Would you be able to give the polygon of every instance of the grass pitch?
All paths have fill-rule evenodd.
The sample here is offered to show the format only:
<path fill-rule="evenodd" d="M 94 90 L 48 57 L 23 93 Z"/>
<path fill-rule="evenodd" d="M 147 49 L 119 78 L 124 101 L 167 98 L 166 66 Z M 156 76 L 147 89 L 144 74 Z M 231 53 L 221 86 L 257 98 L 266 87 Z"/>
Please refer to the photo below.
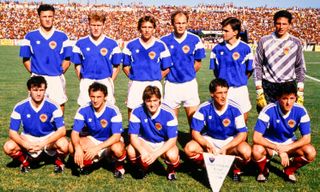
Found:
<path fill-rule="evenodd" d="M 63 174 L 57 175 L 53 174 L 53 165 L 49 164 L 40 164 L 41 168 L 33 169 L 28 174 L 21 174 L 18 167 L 10 167 L 11 159 L 1 151 L 0 156 L 0 191 L 114 191 L 209 191 L 210 189 L 205 172 L 194 173 L 189 170 L 193 165 L 185 162 L 185 157 L 181 151 L 182 166 L 178 173 L 178 180 L 174 182 L 168 182 L 166 179 L 166 174 L 161 162 L 156 164 L 154 171 L 143 180 L 137 180 L 132 177 L 130 173 L 125 174 L 124 180 L 114 180 L 112 172 L 105 167 L 100 168 L 88 176 L 77 177 L 72 175 L 70 169 L 66 169 Z M 27 97 L 26 82 L 29 76 L 18 56 L 19 48 L 15 47 L 0 46 L 0 143 L 2 146 L 7 139 L 11 111 L 16 103 Z M 227 177 L 222 187 L 221 191 L 319 191 L 320 179 L 319 157 L 315 162 L 304 167 L 297 172 L 298 182 L 295 184 L 287 183 L 280 177 L 282 169 L 278 162 L 279 158 L 272 161 L 271 173 L 268 182 L 264 183 L 257 183 L 255 180 L 255 166 L 250 166 L 244 175 L 241 183 L 234 183 L 230 177 Z M 320 83 L 307 78 L 305 82 L 305 105 L 311 118 L 312 132 L 312 142 L 318 151 L 320 139 L 319 133 L 320 113 L 319 107 Z M 76 101 L 79 90 L 79 84 L 72 65 L 66 73 L 67 87 L 67 92 L 69 99 L 66 105 L 65 120 L 67 130 L 71 130 L 71 126 L 73 122 L 73 118 L 78 107 Z M 121 71 L 116 81 L 115 86 L 117 104 L 123 115 L 123 125 L 127 129 L 127 110 L 124 102 L 127 94 L 127 79 Z M 208 70 L 209 60 L 209 52 L 207 52 L 207 58 L 203 61 L 203 65 L 198 75 L 199 91 L 201 102 L 203 102 L 209 98 L 208 87 L 208 83 L 213 77 L 212 71 Z M 305 57 L 307 64 L 308 75 L 320 80 L 320 53 L 306 52 Z M 179 117 L 179 144 L 181 148 L 190 138 L 188 134 L 189 129 L 184 111 L 181 109 Z M 248 124 L 249 130 L 249 144 L 252 141 L 251 136 L 254 125 L 257 118 L 257 114 L 254 108 L 250 111 Z M 250 95 L 253 106 L 255 105 L 255 92 L 252 78 L 250 79 L 249 86 Z"/>

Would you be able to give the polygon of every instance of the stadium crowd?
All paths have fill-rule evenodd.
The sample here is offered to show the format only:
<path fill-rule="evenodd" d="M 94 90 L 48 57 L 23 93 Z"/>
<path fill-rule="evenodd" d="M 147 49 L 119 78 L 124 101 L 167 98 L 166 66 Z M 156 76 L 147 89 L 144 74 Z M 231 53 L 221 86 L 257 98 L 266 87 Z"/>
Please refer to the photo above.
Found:
<path fill-rule="evenodd" d="M 59 29 L 66 32 L 71 40 L 77 40 L 78 38 L 86 35 L 88 30 L 87 19 L 88 12 L 95 10 L 101 10 L 105 12 L 107 17 L 105 31 L 106 34 L 114 39 L 126 41 L 139 36 L 136 24 L 138 19 L 145 14 L 153 14 L 158 20 L 158 25 L 156 35 L 159 37 L 170 32 L 171 28 L 170 21 L 170 13 L 178 7 L 169 5 L 157 6 L 146 6 L 140 3 L 127 5 L 122 4 L 116 5 L 85 5 L 73 3 L 71 4 L 55 4 L 57 10 L 56 14 L 55 25 Z M 232 16 L 236 17 L 242 20 L 244 28 L 249 32 L 249 42 L 257 42 L 262 36 L 270 33 L 273 28 L 272 14 L 279 8 L 256 7 L 258 8 L 238 7 L 230 3 L 222 5 L 200 5 L 193 7 L 181 7 L 190 13 L 190 25 L 192 30 L 220 30 L 220 23 L 224 18 Z M 31 30 L 38 28 L 37 23 L 38 17 L 35 10 L 39 3 L 22 3 L 10 1 L 0 2 L 0 39 L 23 39 L 26 33 Z M 299 38 L 305 43 L 320 44 L 320 32 L 319 28 L 320 22 L 320 10 L 311 8 L 301 9 L 295 7 L 290 9 L 294 17 L 293 28 L 290 32 Z"/>

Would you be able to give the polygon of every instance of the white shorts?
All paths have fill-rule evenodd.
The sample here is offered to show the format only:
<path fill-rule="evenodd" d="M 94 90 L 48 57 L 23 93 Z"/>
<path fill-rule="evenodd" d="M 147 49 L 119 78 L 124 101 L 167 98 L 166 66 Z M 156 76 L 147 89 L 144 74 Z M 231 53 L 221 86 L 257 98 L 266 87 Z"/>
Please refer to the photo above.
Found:
<path fill-rule="evenodd" d="M 232 100 L 237 103 L 240 107 L 242 112 L 244 113 L 249 112 L 252 106 L 250 101 L 249 94 L 247 86 L 243 86 L 239 87 L 230 87 L 228 91 L 228 99 Z"/>
<path fill-rule="evenodd" d="M 183 83 L 174 83 L 167 81 L 165 82 L 164 97 L 164 103 L 166 104 L 173 109 L 179 108 L 182 102 L 184 107 L 190 107 L 197 106 L 201 103 L 200 102 L 198 91 L 198 84 L 195 78 L 193 80 Z"/>
<path fill-rule="evenodd" d="M 28 141 L 32 143 L 38 143 L 43 141 L 47 139 L 53 134 L 55 133 L 53 132 L 45 136 L 39 137 L 34 136 L 27 134 L 23 132 L 20 134 L 23 135 L 26 139 Z M 36 158 L 43 152 L 41 151 L 43 151 L 50 156 L 52 156 L 56 155 L 56 150 L 53 150 L 47 149 L 47 146 L 45 146 L 44 149 L 42 149 L 36 152 L 28 152 L 31 157 Z"/>
<path fill-rule="evenodd" d="M 155 151 L 159 149 L 164 145 L 164 141 L 157 143 L 153 143 L 144 139 L 141 137 L 138 138 L 145 143 L 150 147 L 151 147 L 152 150 Z"/>
<path fill-rule="evenodd" d="M 143 98 L 142 100 L 143 93 L 146 87 L 149 86 L 149 85 L 158 87 L 160 90 L 162 96 L 162 85 L 160 81 L 132 81 L 130 80 L 128 84 L 128 88 L 127 107 L 131 109 L 132 109 L 138 106 L 143 103 Z"/>
<path fill-rule="evenodd" d="M 203 137 L 210 143 L 219 149 L 220 149 L 224 146 L 226 145 L 234 139 L 234 137 L 228 137 L 227 139 L 223 140 L 215 139 L 209 136 L 205 135 Z"/>
<path fill-rule="evenodd" d="M 286 141 L 281 143 L 279 142 L 275 142 L 270 140 L 266 138 L 265 139 L 274 144 L 279 145 L 288 145 L 294 142 L 295 142 L 295 140 L 291 138 Z M 272 157 L 276 156 L 277 154 L 278 156 L 278 152 L 274 150 L 272 150 Z"/>
<path fill-rule="evenodd" d="M 46 95 L 52 100 L 58 104 L 61 105 L 67 102 L 68 99 L 66 93 L 66 82 L 65 78 L 63 74 L 59 76 L 51 76 L 35 74 L 34 73 L 30 76 L 43 76 L 45 79 L 47 83 Z"/>
<path fill-rule="evenodd" d="M 79 95 L 77 102 L 80 106 L 83 106 L 90 102 L 90 99 L 88 91 L 89 87 L 92 83 L 97 82 L 102 84 L 106 86 L 108 91 L 108 94 L 106 99 L 108 103 L 115 104 L 114 89 L 114 84 L 112 79 L 111 78 L 107 78 L 99 80 L 96 80 L 84 78 L 80 80 L 80 84 L 79 86 L 80 90 Z"/>

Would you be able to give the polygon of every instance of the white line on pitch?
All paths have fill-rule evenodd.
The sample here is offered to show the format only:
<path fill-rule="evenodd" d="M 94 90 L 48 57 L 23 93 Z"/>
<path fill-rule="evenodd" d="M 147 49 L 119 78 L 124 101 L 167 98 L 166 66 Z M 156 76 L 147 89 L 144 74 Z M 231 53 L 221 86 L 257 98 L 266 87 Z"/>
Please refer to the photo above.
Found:
<path fill-rule="evenodd" d="M 306 77 L 310 79 L 315 81 L 320 82 L 320 80 L 316 78 L 306 75 Z"/>

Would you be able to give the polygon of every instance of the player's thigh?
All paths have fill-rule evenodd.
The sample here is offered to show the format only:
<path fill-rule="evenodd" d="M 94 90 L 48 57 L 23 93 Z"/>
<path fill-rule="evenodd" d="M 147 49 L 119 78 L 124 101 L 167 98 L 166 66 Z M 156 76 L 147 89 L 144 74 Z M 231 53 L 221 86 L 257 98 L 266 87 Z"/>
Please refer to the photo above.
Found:
<path fill-rule="evenodd" d="M 251 146 L 246 142 L 241 142 L 241 143 L 231 149 L 227 151 L 227 154 L 239 156 L 244 157 L 246 159 L 250 158 L 252 151 Z"/>

